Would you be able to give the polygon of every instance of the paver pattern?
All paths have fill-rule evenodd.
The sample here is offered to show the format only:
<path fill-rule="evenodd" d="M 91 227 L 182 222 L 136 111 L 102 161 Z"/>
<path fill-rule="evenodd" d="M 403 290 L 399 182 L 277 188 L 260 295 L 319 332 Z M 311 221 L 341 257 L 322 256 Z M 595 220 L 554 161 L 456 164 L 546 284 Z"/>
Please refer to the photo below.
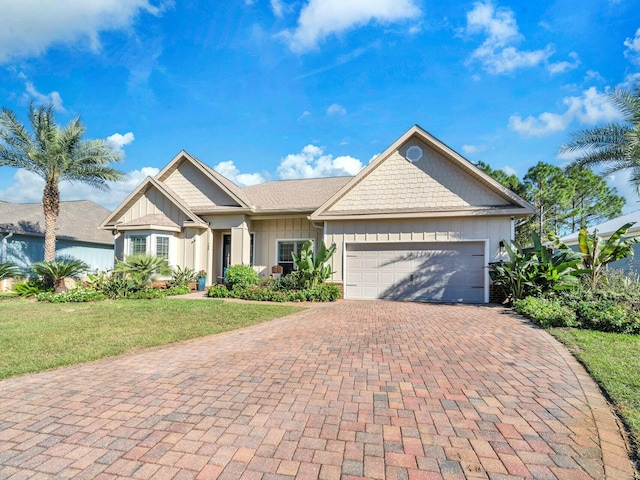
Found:
<path fill-rule="evenodd" d="M 238 331 L 0 382 L 0 478 L 147 479 L 335 479 L 536 478 L 540 479 L 633 478 L 633 473 L 620 432 L 600 392 L 572 357 L 546 333 L 498 307 L 435 305 L 413 303 L 341 301 Z"/>

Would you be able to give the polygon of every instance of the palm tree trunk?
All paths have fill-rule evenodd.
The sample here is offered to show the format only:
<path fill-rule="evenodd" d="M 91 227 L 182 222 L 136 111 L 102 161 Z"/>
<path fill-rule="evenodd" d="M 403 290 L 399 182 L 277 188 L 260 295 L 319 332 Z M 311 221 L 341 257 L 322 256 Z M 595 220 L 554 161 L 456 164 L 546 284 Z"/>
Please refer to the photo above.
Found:
<path fill-rule="evenodd" d="M 45 218 L 45 233 L 44 256 L 44 261 L 55 261 L 56 245 L 56 224 L 59 211 L 60 195 L 58 185 L 57 183 L 48 181 L 45 186 L 43 197 L 43 207 Z"/>

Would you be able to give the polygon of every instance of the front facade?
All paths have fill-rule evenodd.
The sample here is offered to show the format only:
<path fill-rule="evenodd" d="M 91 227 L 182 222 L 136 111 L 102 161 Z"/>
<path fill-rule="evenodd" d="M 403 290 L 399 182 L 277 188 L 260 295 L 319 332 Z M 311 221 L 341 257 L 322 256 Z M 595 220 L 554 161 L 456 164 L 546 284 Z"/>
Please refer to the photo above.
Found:
<path fill-rule="evenodd" d="M 329 281 L 342 284 L 346 298 L 363 299 L 375 298 L 432 301 L 488 302 L 489 296 L 488 264 L 501 256 L 500 242 L 513 239 L 514 220 L 533 213 L 533 208 L 420 127 L 414 126 L 356 176 L 268 182 L 250 187 L 241 188 L 185 152 L 181 152 L 156 176 L 145 180 L 100 226 L 114 234 L 117 258 L 144 252 L 162 256 L 171 264 L 206 271 L 208 285 L 221 281 L 227 266 L 238 264 L 251 265 L 263 278 L 272 275 L 273 266 L 281 266 L 285 274 L 293 269 L 292 252 L 297 252 L 305 241 L 335 243 L 336 251 L 331 260 L 333 274 Z"/>

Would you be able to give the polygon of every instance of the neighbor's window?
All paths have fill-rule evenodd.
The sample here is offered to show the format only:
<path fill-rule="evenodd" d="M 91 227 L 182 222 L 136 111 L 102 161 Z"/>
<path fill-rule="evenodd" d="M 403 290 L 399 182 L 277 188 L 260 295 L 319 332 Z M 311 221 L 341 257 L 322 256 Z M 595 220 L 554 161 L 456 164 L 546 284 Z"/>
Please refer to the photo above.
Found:
<path fill-rule="evenodd" d="M 277 254 L 277 261 L 278 265 L 283 267 L 283 275 L 285 275 L 292 272 L 294 268 L 294 263 L 292 253 L 295 253 L 299 256 L 303 245 L 308 239 L 302 239 L 300 240 L 296 240 L 278 241 Z"/>
<path fill-rule="evenodd" d="M 129 255 L 145 254 L 146 252 L 147 236 L 129 236 Z"/>

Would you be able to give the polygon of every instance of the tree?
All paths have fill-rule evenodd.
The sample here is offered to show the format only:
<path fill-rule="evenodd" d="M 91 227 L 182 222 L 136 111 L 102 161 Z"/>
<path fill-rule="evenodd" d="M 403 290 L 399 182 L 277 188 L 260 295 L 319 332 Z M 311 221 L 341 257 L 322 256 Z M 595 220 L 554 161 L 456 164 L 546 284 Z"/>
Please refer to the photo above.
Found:
<path fill-rule="evenodd" d="M 623 119 L 621 123 L 611 123 L 590 129 L 586 129 L 573 134 L 570 141 L 561 147 L 561 153 L 579 153 L 580 155 L 571 165 L 579 167 L 603 167 L 602 176 L 606 177 L 616 172 L 623 171 L 629 171 L 631 175 L 630 180 L 631 184 L 640 192 L 640 82 L 633 91 L 618 89 L 609 94 L 610 101 L 619 109 Z"/>
<path fill-rule="evenodd" d="M 486 162 L 479 161 L 475 165 L 485 173 L 513 192 L 522 197 L 526 195 L 525 187 L 520 179 L 514 174 L 509 174 L 502 170 L 493 170 Z"/>
<path fill-rule="evenodd" d="M 537 212 L 534 219 L 537 223 L 537 231 L 540 238 L 547 239 L 550 232 L 558 232 L 566 217 L 566 213 L 570 204 L 571 196 L 571 184 L 561 168 L 540 161 L 538 164 L 530 168 L 524 178 L 527 200 L 532 202 Z"/>
<path fill-rule="evenodd" d="M 0 112 L 0 166 L 8 166 L 25 169 L 40 176 L 45 182 L 42 200 L 45 219 L 45 234 L 44 261 L 55 261 L 55 232 L 60 200 L 59 184 L 64 181 L 81 182 L 102 190 L 108 190 L 107 181 L 116 181 L 124 179 L 123 173 L 109 166 L 109 164 L 120 160 L 119 154 L 104 140 L 81 140 L 86 130 L 78 118 L 72 120 L 64 129 L 57 125 L 54 118 L 54 110 L 52 105 L 41 106 L 35 109 L 32 103 L 29 110 L 29 117 L 32 133 L 18 120 L 13 112 L 5 108 Z"/>
<path fill-rule="evenodd" d="M 609 187 L 605 180 L 586 167 L 569 167 L 564 170 L 571 183 L 570 209 L 566 218 L 563 233 L 573 233 L 581 229 L 621 215 L 625 199 L 616 194 L 616 190 Z"/>

